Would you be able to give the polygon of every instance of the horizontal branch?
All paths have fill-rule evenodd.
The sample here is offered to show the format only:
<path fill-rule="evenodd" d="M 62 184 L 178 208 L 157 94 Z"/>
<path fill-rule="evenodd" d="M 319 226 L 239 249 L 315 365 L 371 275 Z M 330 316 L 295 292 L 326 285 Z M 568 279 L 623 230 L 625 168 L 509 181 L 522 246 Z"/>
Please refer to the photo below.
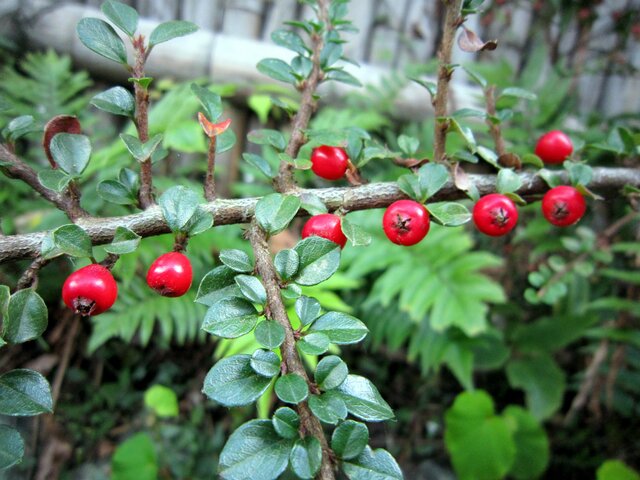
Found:
<path fill-rule="evenodd" d="M 313 194 L 322 200 L 329 210 L 333 211 L 339 208 L 348 211 L 383 208 L 395 201 L 407 197 L 398 187 L 395 182 L 375 183 L 354 187 L 344 187 L 302 190 L 296 191 L 294 195 Z M 118 226 L 128 227 L 143 238 L 170 232 L 157 205 L 142 212 L 126 216 L 102 218 L 79 218 L 76 223 L 86 230 L 95 245 L 110 243 Z M 250 223 L 258 197 L 245 199 L 220 199 L 203 205 L 203 209 L 214 214 L 214 225 Z M 640 170 L 628 168 L 593 168 L 594 177 L 588 188 L 606 196 L 628 184 L 640 188 Z M 12 260 L 35 257 L 39 252 L 42 239 L 48 232 L 34 233 L 0 237 L 0 263 Z M 520 173 L 523 184 L 518 193 L 526 198 L 542 193 L 548 188 L 543 180 L 534 173 Z M 496 175 L 482 174 L 470 174 L 470 179 L 477 187 L 482 196 L 495 191 Z M 429 201 L 456 200 L 466 198 L 465 193 L 455 187 L 451 180 Z M 560 175 L 567 182 L 566 172 Z M 298 215 L 306 215 L 303 210 Z"/>

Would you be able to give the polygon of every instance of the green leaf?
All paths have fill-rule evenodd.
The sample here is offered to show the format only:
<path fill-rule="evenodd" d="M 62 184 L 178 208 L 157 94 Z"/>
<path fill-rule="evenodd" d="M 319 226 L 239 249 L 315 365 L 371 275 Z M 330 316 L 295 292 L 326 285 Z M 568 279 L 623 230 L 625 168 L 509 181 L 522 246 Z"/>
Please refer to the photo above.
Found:
<path fill-rule="evenodd" d="M 60 226 L 52 232 L 54 246 L 61 252 L 68 255 L 76 257 L 92 257 L 92 244 L 91 239 L 87 233 L 80 227 L 74 224 Z"/>
<path fill-rule="evenodd" d="M 545 167 L 543 161 L 538 156 L 532 153 L 527 153 L 521 156 L 521 162 L 524 164 L 530 164 L 535 166 L 536 167 L 541 168 Z"/>
<path fill-rule="evenodd" d="M 311 395 L 308 400 L 309 407 L 314 415 L 323 422 L 325 423 L 334 425 L 346 418 L 348 413 L 345 401 L 334 391 L 330 391 L 321 395 Z"/>
<path fill-rule="evenodd" d="M 260 317 L 252 303 L 244 299 L 235 297 L 223 299 L 213 304 L 208 310 L 206 314 L 202 325 L 202 329 L 209 333 L 225 338 L 237 338 L 250 332 L 254 328 Z"/>
<path fill-rule="evenodd" d="M 252 302 L 262 305 L 266 304 L 267 298 L 266 291 L 260 280 L 254 276 L 246 275 L 237 275 L 235 279 L 236 284 L 239 286 L 240 290 L 244 296 L 246 298 Z"/>
<path fill-rule="evenodd" d="M 635 470 L 626 465 L 625 463 L 619 460 L 607 460 L 599 467 L 596 473 L 596 480 L 640 480 L 640 474 Z"/>
<path fill-rule="evenodd" d="M 577 187 L 578 185 L 587 186 L 590 182 L 593 175 L 593 169 L 587 165 L 570 161 L 564 161 L 564 167 L 568 172 L 570 181 L 572 185 Z"/>
<path fill-rule="evenodd" d="M 498 98 L 499 99 L 503 97 L 514 97 L 532 101 L 536 101 L 538 96 L 534 93 L 521 88 L 515 87 L 508 87 L 503 90 L 500 94 Z"/>
<path fill-rule="evenodd" d="M 329 337 L 323 333 L 316 332 L 312 332 L 305 335 L 302 339 L 297 342 L 297 345 L 300 351 L 308 355 L 319 355 L 324 353 L 328 350 L 330 343 Z"/>
<path fill-rule="evenodd" d="M 195 212 L 182 229 L 191 237 L 208 230 L 213 226 L 213 215 L 209 212 L 205 211 L 202 207 L 198 206 L 195 211 Z"/>
<path fill-rule="evenodd" d="M 322 460 L 322 449 L 319 440 L 311 435 L 302 439 L 298 439 L 295 443 L 290 454 L 290 464 L 293 471 L 300 479 L 313 479 L 320 468 Z"/>
<path fill-rule="evenodd" d="M 266 232 L 273 235 L 286 229 L 290 222 L 296 215 L 300 207 L 300 200 L 296 196 L 274 193 L 261 198 L 257 203 L 255 209 L 255 215 L 259 225 Z"/>
<path fill-rule="evenodd" d="M 199 199 L 196 193 L 186 187 L 180 186 L 175 186 L 170 188 L 161 195 L 158 201 L 164 217 L 170 229 L 175 233 L 184 232 L 187 224 L 197 211 L 199 204 Z"/>
<path fill-rule="evenodd" d="M 116 204 L 129 205 L 137 203 L 137 197 L 136 193 L 120 182 L 112 180 L 107 180 L 99 183 L 97 189 L 98 194 L 105 200 Z"/>
<path fill-rule="evenodd" d="M 116 115 L 120 115 L 129 117 L 133 117 L 135 113 L 135 101 L 133 95 L 126 89 L 120 86 L 116 86 L 98 94 L 93 97 L 90 102 L 91 104 L 100 109 Z"/>
<path fill-rule="evenodd" d="M 419 147 L 419 143 L 420 143 L 418 139 L 414 137 L 411 137 L 403 134 L 398 137 L 398 145 L 402 151 L 404 153 L 409 156 L 413 156 L 417 151 Z"/>
<path fill-rule="evenodd" d="M 248 254 L 241 250 L 233 249 L 227 249 L 220 252 L 219 258 L 222 263 L 231 269 L 237 272 L 244 273 L 253 272 L 254 267 Z"/>
<path fill-rule="evenodd" d="M 550 455 L 549 446 L 549 442 L 545 431 L 532 414 L 521 407 L 517 406 L 508 406 L 503 413 L 506 418 L 511 419 L 516 426 L 513 436 L 516 448 L 515 460 L 510 470 L 509 475 L 517 479 L 525 479 L 540 478 L 548 466 Z"/>
<path fill-rule="evenodd" d="M 317 332 L 325 334 L 333 344 L 351 344 L 360 342 L 367 334 L 368 330 L 365 324 L 357 318 L 342 312 L 328 312 L 317 319 L 310 328 L 310 332 Z"/>
<path fill-rule="evenodd" d="M 32 132 L 37 131 L 33 116 L 29 115 L 22 115 L 11 120 L 7 126 L 3 129 L 2 133 L 10 140 L 15 142 L 16 140 L 25 135 Z"/>
<path fill-rule="evenodd" d="M 335 429 L 332 435 L 331 444 L 331 448 L 338 457 L 347 460 L 354 459 L 363 452 L 369 441 L 369 432 L 365 424 L 351 420 L 346 420 Z"/>
<path fill-rule="evenodd" d="M 43 258 L 48 259 L 54 258 L 63 254 L 56 246 L 53 239 L 53 232 L 49 232 L 43 237 L 40 248 L 40 253 Z"/>
<path fill-rule="evenodd" d="M 280 400 L 286 403 L 297 404 L 305 400 L 308 395 L 308 386 L 305 380 L 301 376 L 293 373 L 279 377 L 275 384 L 275 390 L 276 394 Z"/>
<path fill-rule="evenodd" d="M 421 185 L 425 188 L 426 199 L 427 199 L 434 195 L 446 184 L 449 179 L 449 173 L 443 164 L 427 163 L 418 169 L 418 175 Z"/>
<path fill-rule="evenodd" d="M 47 188 L 56 192 L 62 192 L 73 178 L 60 169 L 46 169 L 42 170 L 38 173 L 38 180 L 40 184 Z"/>
<path fill-rule="evenodd" d="M 522 181 L 519 175 L 512 170 L 506 168 L 502 168 L 498 173 L 497 178 L 496 189 L 499 193 L 504 194 L 513 193 L 517 191 L 522 185 Z"/>
<path fill-rule="evenodd" d="M 331 69 L 328 71 L 326 71 L 325 80 L 332 80 L 358 87 L 362 86 L 361 82 L 354 76 L 341 68 L 336 69 Z"/>
<path fill-rule="evenodd" d="M 136 10 L 128 5 L 114 0 L 108 0 L 102 4 L 101 9 L 107 18 L 120 29 L 130 37 L 133 37 L 137 28 L 138 22 L 138 14 Z"/>
<path fill-rule="evenodd" d="M 78 22 L 76 30 L 81 43 L 94 52 L 110 60 L 123 64 L 127 64 L 127 55 L 124 43 L 117 34 L 113 27 L 106 22 L 96 18 L 83 18 Z"/>
<path fill-rule="evenodd" d="M 154 385 L 146 390 L 144 396 L 144 402 L 145 406 L 153 411 L 155 415 L 161 418 L 166 418 L 177 417 L 179 413 L 178 399 L 176 393 L 170 388 L 160 385 Z"/>
<path fill-rule="evenodd" d="M 311 236 L 299 242 L 294 248 L 299 257 L 299 268 L 297 273 L 294 278 L 295 282 L 301 285 L 308 286 L 315 285 L 329 278 L 338 269 L 340 261 L 340 246 L 333 242 L 324 238 L 315 236 Z"/>
<path fill-rule="evenodd" d="M 300 424 L 300 420 L 298 415 L 295 411 L 288 407 L 282 407 L 276 410 L 272 418 L 272 423 L 275 430 L 282 438 L 289 439 L 294 439 L 299 437 L 299 433 L 298 431 Z"/>
<path fill-rule="evenodd" d="M 468 127 L 461 125 L 455 118 L 449 118 L 450 126 L 450 130 L 459 133 L 465 142 L 468 148 L 472 153 L 476 153 L 478 150 L 476 141 L 472 130 Z"/>
<path fill-rule="evenodd" d="M 21 462 L 24 454 L 24 442 L 21 436 L 15 429 L 6 425 L 0 425 L 0 471 L 11 467 Z"/>
<path fill-rule="evenodd" d="M 292 446 L 292 440 L 280 437 L 274 429 L 271 420 L 251 420 L 240 427 L 232 434 L 221 452 L 218 472 L 221 478 L 225 480 L 273 480 L 279 477 L 285 470 L 289 462 L 289 456 Z"/>
<path fill-rule="evenodd" d="M 507 366 L 506 371 L 509 382 L 513 388 L 522 388 L 526 394 L 526 402 L 529 409 L 534 416 L 540 420 L 548 418 L 561 407 L 565 389 L 565 375 L 550 355 L 542 354 L 538 356 L 511 360 Z"/>
<path fill-rule="evenodd" d="M 247 135 L 247 140 L 252 143 L 260 145 L 270 145 L 279 151 L 283 151 L 286 147 L 286 141 L 283 134 L 276 130 L 267 129 L 251 130 Z"/>
<path fill-rule="evenodd" d="M 487 87 L 488 83 L 486 79 L 481 75 L 466 66 L 462 66 L 463 70 L 468 74 L 470 78 L 480 85 L 483 89 Z"/>
<path fill-rule="evenodd" d="M 242 296 L 235 282 L 235 277 L 238 273 L 223 265 L 213 269 L 204 276 L 199 286 L 195 301 L 204 305 L 211 306 L 223 299 L 234 296 Z"/>
<path fill-rule="evenodd" d="M 301 37 L 297 33 L 283 29 L 277 29 L 271 33 L 271 38 L 275 44 L 284 47 L 301 55 L 307 55 L 309 51 Z"/>
<path fill-rule="evenodd" d="M 353 223 L 346 217 L 342 217 L 341 222 L 341 228 L 344 234 L 349 240 L 353 246 L 367 246 L 371 244 L 372 238 L 370 234 L 363 228 L 358 225 Z"/>
<path fill-rule="evenodd" d="M 274 265 L 281 279 L 286 280 L 290 279 L 298 272 L 299 264 L 300 263 L 298 254 L 295 250 L 285 249 L 277 253 L 274 260 Z"/>
<path fill-rule="evenodd" d="M 516 455 L 516 448 L 513 440 L 509 422 L 505 419 L 495 415 L 493 400 L 486 392 L 479 390 L 474 392 L 465 392 L 458 395 L 452 407 L 448 409 L 445 415 L 445 445 L 451 456 L 454 468 L 460 480 L 487 480 L 505 477 L 514 462 Z"/>
<path fill-rule="evenodd" d="M 325 213 L 328 213 L 328 209 L 319 197 L 311 193 L 306 192 L 300 195 L 301 207 L 305 210 L 311 215 L 317 215 Z"/>
<path fill-rule="evenodd" d="M 269 350 L 258 349 L 253 354 L 251 358 L 250 364 L 252 368 L 257 374 L 270 378 L 276 376 L 280 371 L 281 361 L 277 354 Z"/>
<path fill-rule="evenodd" d="M 258 155 L 251 153 L 243 153 L 242 155 L 243 159 L 256 168 L 266 176 L 269 178 L 275 178 L 275 174 L 270 164 L 262 157 Z"/>
<path fill-rule="evenodd" d="M 162 23 L 155 28 L 151 33 L 149 37 L 149 49 L 156 45 L 173 39 L 191 34 L 198 30 L 198 26 L 192 22 L 177 20 Z"/>
<path fill-rule="evenodd" d="M 4 318 L 3 327 L 3 336 L 6 341 L 13 344 L 22 343 L 38 337 L 46 330 L 48 319 L 47 309 L 45 304 L 41 297 L 31 288 L 19 290 L 11 296 L 8 302 L 7 314 Z"/>
<path fill-rule="evenodd" d="M 296 300 L 295 305 L 295 309 L 296 313 L 300 319 L 302 325 L 306 326 L 312 323 L 319 316 L 321 309 L 320 303 L 314 298 L 309 297 L 305 296 L 301 296 Z"/>
<path fill-rule="evenodd" d="M 143 162 L 151 157 L 163 140 L 163 136 L 160 134 L 156 135 L 147 142 L 143 143 L 136 137 L 131 135 L 122 133 L 120 137 L 125 144 L 127 149 L 138 162 Z"/>
<path fill-rule="evenodd" d="M 477 146 L 477 154 L 484 160 L 496 168 L 500 169 L 501 168 L 498 162 L 498 156 L 495 152 L 490 149 L 483 146 Z"/>
<path fill-rule="evenodd" d="M 291 66 L 282 60 L 273 58 L 267 58 L 260 61 L 257 65 L 257 70 L 267 76 L 273 79 L 294 85 L 298 82 Z"/>
<path fill-rule="evenodd" d="M 366 378 L 356 375 L 349 374 L 345 380 L 336 390 L 345 403 L 349 412 L 353 415 L 365 421 L 381 421 L 395 418 L 391 408 L 380 395 L 376 387 Z"/>
<path fill-rule="evenodd" d="M 355 458 L 344 462 L 342 468 L 350 480 L 401 480 L 404 478 L 399 466 L 391 454 L 383 449 L 372 450 L 369 446 L 366 446 L 363 452 Z"/>
<path fill-rule="evenodd" d="M 257 374 L 251 366 L 251 356 L 243 354 L 224 358 L 216 363 L 207 374 L 204 382 L 203 393 L 213 400 L 226 407 L 241 406 L 249 405 L 258 399 L 266 390 L 272 379 Z"/>
<path fill-rule="evenodd" d="M 134 435 L 118 446 L 112 457 L 111 469 L 112 471 L 112 480 L 155 480 L 158 478 L 159 468 L 157 456 L 153 442 L 149 435 L 145 433 L 139 433 Z"/>
<path fill-rule="evenodd" d="M 125 227 L 118 226 L 116 229 L 113 240 L 110 244 L 104 246 L 105 251 L 112 254 L 121 255 L 135 251 L 140 243 L 141 237 L 131 230 Z"/>
<path fill-rule="evenodd" d="M 79 134 L 59 133 L 52 138 L 50 145 L 50 150 L 53 157 L 60 168 L 72 177 L 77 177 L 84 171 L 88 164 L 91 153 L 91 145 L 88 137 Z"/>
<path fill-rule="evenodd" d="M 39 373 L 31 370 L 23 369 L 16 369 L 8 372 L 0 376 L 0 414 L 12 416 L 32 416 L 44 413 L 51 413 L 53 410 L 53 404 L 49 385 L 46 379 Z"/>
<path fill-rule="evenodd" d="M 140 85 L 143 90 L 147 90 L 150 84 L 152 83 L 153 79 L 152 77 L 142 77 L 138 78 L 134 77 L 127 78 L 129 82 Z"/>
<path fill-rule="evenodd" d="M 414 77 L 410 77 L 409 79 L 420 85 L 426 89 L 427 89 L 431 97 L 435 97 L 437 93 L 437 86 L 435 82 L 419 79 L 421 78 Z"/>
<path fill-rule="evenodd" d="M 215 123 L 218 118 L 222 115 L 223 111 L 222 101 L 220 95 L 210 90 L 195 83 L 192 83 L 190 87 L 192 92 L 194 93 L 203 107 L 207 118 L 210 122 Z"/>
<path fill-rule="evenodd" d="M 330 390 L 338 387 L 347 378 L 348 372 L 348 367 L 340 357 L 333 355 L 322 358 L 317 365 L 314 378 L 319 388 L 323 390 Z"/>
<path fill-rule="evenodd" d="M 271 320 L 266 320 L 259 323 L 256 327 L 254 333 L 256 340 L 263 346 L 267 348 L 272 349 L 279 347 L 285 339 L 285 331 L 283 327 L 275 321 Z"/>
<path fill-rule="evenodd" d="M 0 285 L 0 316 L 7 318 L 8 313 L 8 306 L 10 298 L 10 288 L 6 285 Z"/>
<path fill-rule="evenodd" d="M 471 217 L 471 214 L 463 204 L 455 202 L 438 202 L 428 204 L 427 209 L 431 216 L 440 224 L 450 227 L 462 225 L 470 221 Z"/>

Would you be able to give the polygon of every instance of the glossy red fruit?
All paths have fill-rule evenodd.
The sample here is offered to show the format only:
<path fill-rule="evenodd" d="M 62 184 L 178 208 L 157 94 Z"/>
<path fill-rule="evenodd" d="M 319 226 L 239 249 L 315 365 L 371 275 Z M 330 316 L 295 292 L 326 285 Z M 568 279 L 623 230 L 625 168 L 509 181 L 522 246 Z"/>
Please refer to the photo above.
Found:
<path fill-rule="evenodd" d="M 155 260 L 148 270 L 146 280 L 148 285 L 162 296 L 173 297 L 178 297 L 184 295 L 189 289 L 192 282 L 193 276 L 191 264 L 188 258 L 183 254 L 179 252 L 170 252 L 162 255 Z"/>
<path fill-rule="evenodd" d="M 306 222 L 302 230 L 302 238 L 306 238 L 310 236 L 318 236 L 330 240 L 344 248 L 347 241 L 346 237 L 342 231 L 341 226 L 341 220 L 338 215 L 326 213 L 313 216 Z"/>
<path fill-rule="evenodd" d="M 429 213 L 423 205 L 413 200 L 400 200 L 391 204 L 386 210 L 383 217 L 383 229 L 387 237 L 395 244 L 406 246 L 411 246 L 421 241 L 428 233 L 430 226 L 430 220 Z"/>
<path fill-rule="evenodd" d="M 569 186 L 558 186 L 548 191 L 544 196 L 542 200 L 542 211 L 545 218 L 552 224 L 556 226 L 563 227 L 569 226 L 574 224 L 580 220 L 586 211 L 586 202 L 582 194 L 576 188 Z"/>
<path fill-rule="evenodd" d="M 479 199 L 474 206 L 473 211 L 473 220 L 478 230 L 487 235 L 492 236 L 501 236 L 507 234 L 516 226 L 518 218 L 518 212 L 516 206 L 512 200 L 505 195 L 494 193 L 485 196 Z"/>
<path fill-rule="evenodd" d="M 110 271 L 102 265 L 96 264 L 92 264 L 79 269 L 71 274 L 64 282 L 62 290 L 62 295 L 64 303 L 78 313 L 84 316 L 94 315 L 98 315 L 109 309 L 113 305 L 116 300 L 118 290 L 117 285 Z"/>
<path fill-rule="evenodd" d="M 329 180 L 337 180 L 344 176 L 348 166 L 349 158 L 345 150 L 341 147 L 329 146 L 324 145 L 314 149 L 311 155 L 312 171 L 319 177 Z"/>
<path fill-rule="evenodd" d="M 557 164 L 561 163 L 569 157 L 573 151 L 573 146 L 569 137 L 563 132 L 558 130 L 554 130 L 543 135 L 538 141 L 535 150 L 535 154 L 541 158 L 546 164 Z"/>

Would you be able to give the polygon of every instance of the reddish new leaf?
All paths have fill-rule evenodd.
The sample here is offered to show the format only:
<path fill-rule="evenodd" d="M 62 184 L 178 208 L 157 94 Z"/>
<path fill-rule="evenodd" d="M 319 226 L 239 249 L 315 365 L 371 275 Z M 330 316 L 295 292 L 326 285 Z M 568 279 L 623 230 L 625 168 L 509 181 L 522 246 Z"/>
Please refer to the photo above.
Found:
<path fill-rule="evenodd" d="M 199 122 L 203 129 L 206 135 L 210 138 L 216 137 L 221 134 L 228 129 L 231 123 L 231 119 L 228 119 L 219 123 L 214 124 L 209 121 L 202 112 L 198 112 L 198 118 Z"/>
<path fill-rule="evenodd" d="M 59 133 L 81 134 L 81 127 L 77 117 L 69 115 L 59 115 L 52 118 L 45 126 L 43 140 L 42 144 L 46 155 L 53 169 L 58 167 L 50 151 L 50 144 L 53 137 Z"/>
<path fill-rule="evenodd" d="M 458 45 L 462 51 L 474 53 L 487 50 L 491 51 L 497 49 L 497 40 L 493 40 L 485 42 L 484 43 L 476 33 L 463 26 L 463 31 L 458 38 Z"/>

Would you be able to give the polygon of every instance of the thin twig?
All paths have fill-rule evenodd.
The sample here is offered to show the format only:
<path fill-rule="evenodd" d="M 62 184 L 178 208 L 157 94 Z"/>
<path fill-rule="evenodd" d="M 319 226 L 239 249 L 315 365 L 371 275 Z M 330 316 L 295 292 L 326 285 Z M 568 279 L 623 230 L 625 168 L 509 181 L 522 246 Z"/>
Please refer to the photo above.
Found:
<path fill-rule="evenodd" d="M 216 151 L 217 139 L 216 135 L 210 137 L 208 152 L 208 158 L 207 171 L 205 179 L 204 188 L 204 195 L 206 200 L 210 202 L 214 201 L 216 199 L 215 184 L 214 176 L 215 166 Z"/>
<path fill-rule="evenodd" d="M 293 194 L 297 196 L 312 194 L 318 197 L 331 212 L 342 207 L 350 211 L 384 208 L 397 200 L 407 198 L 394 181 L 368 184 L 356 187 L 346 187 L 318 189 L 300 189 Z M 153 206 L 145 211 L 130 215 L 106 218 L 82 218 L 76 222 L 90 237 L 94 246 L 111 242 L 118 226 L 126 227 L 143 237 L 149 237 L 170 232 L 158 206 Z M 204 210 L 213 214 L 215 225 L 250 223 L 258 198 L 244 198 L 242 199 L 221 199 L 201 205 Z M 640 169 L 630 168 L 594 168 L 590 189 L 606 197 L 616 193 L 626 185 L 640 187 Z M 42 239 L 51 232 L 38 232 L 0 237 L 0 264 L 7 261 L 34 257 L 39 253 Z M 516 192 L 525 198 L 532 199 L 548 190 L 546 183 L 536 173 L 524 172 L 519 174 L 523 187 Z M 487 174 L 468 174 L 469 179 L 478 189 L 480 196 L 495 192 L 496 176 Z M 459 200 L 467 197 L 465 192 L 459 190 L 451 179 L 430 201 Z M 565 183 L 569 180 L 566 172 L 559 172 L 560 179 Z M 302 209 L 299 215 L 307 215 Z"/>
<path fill-rule="evenodd" d="M 445 160 L 446 137 L 450 122 L 437 120 L 440 118 L 447 117 L 447 113 L 449 97 L 449 84 L 452 75 L 451 64 L 452 50 L 456 31 L 461 23 L 460 11 L 461 11 L 462 0 L 443 0 L 445 5 L 445 15 L 443 35 L 438 54 L 439 64 L 437 87 L 436 96 L 431 100 L 435 111 L 434 150 L 434 162 L 441 162 Z"/>
<path fill-rule="evenodd" d="M 292 122 L 292 130 L 290 140 L 284 152 L 292 158 L 296 158 L 300 149 L 305 142 L 305 136 L 304 132 L 307 128 L 311 117 L 316 108 L 317 103 L 314 97 L 317 88 L 324 76 L 320 63 L 320 54 L 324 45 L 322 33 L 313 33 L 311 37 L 312 49 L 312 55 L 311 59 L 313 66 L 308 78 L 303 82 L 301 90 L 302 94 L 300 106 Z M 293 165 L 283 161 L 280 165 L 279 174 L 274 180 L 274 188 L 280 192 L 288 192 L 295 189 L 295 184 L 293 176 Z M 331 28 L 328 13 L 330 0 L 318 0 L 318 19 L 327 29 Z"/>
<path fill-rule="evenodd" d="M 505 144 L 500 125 L 492 122 L 490 118 L 486 118 L 486 123 L 489 127 L 490 133 L 494 141 L 495 148 L 499 157 L 506 153 Z M 496 112 L 495 85 L 491 85 L 484 90 L 487 114 L 492 117 L 496 117 Z"/>
<path fill-rule="evenodd" d="M 68 188 L 61 194 L 49 189 L 45 187 L 39 182 L 37 173 L 14 153 L 5 144 L 0 144 L 0 160 L 5 163 L 0 169 L 7 177 L 21 180 L 67 215 L 73 221 L 83 217 L 88 217 L 89 215 L 85 210 L 80 207 L 79 200 L 79 196 L 74 194 L 72 189 Z"/>
<path fill-rule="evenodd" d="M 145 88 L 138 82 L 134 82 L 135 101 L 136 105 L 134 120 L 138 134 L 139 139 L 142 143 L 146 143 L 149 139 L 148 124 L 148 116 L 149 96 L 147 88 Z M 154 204 L 153 194 L 152 173 L 152 167 L 151 158 L 141 160 L 139 200 L 140 206 L 145 209 Z M 144 45 L 144 40 L 142 36 L 139 36 L 134 39 L 133 44 L 135 55 L 135 64 L 132 70 L 132 76 L 136 79 L 142 79 L 145 75 L 144 70 L 147 54 Z"/>
<path fill-rule="evenodd" d="M 46 259 L 38 255 L 33 261 L 17 282 L 16 289 L 17 290 L 28 288 L 32 286 L 37 286 L 38 274 L 41 268 L 48 264 L 52 259 Z"/>
<path fill-rule="evenodd" d="M 73 315 L 72 323 L 69 331 L 66 336 L 65 343 L 63 349 L 61 361 L 57 368 L 53 383 L 52 384 L 52 399 L 54 408 L 58 401 L 62 385 L 70 359 L 72 352 L 72 348 L 76 343 L 76 338 L 80 324 L 81 317 L 78 315 Z"/>
<path fill-rule="evenodd" d="M 293 329 L 289 320 L 281 295 L 278 278 L 269 251 L 265 234 L 254 219 L 248 232 L 248 237 L 255 255 L 257 272 L 261 277 L 267 293 L 267 304 L 272 320 L 277 322 L 285 329 L 285 338 L 280 348 L 282 359 L 286 372 L 298 374 L 310 385 L 312 385 L 296 348 Z M 335 478 L 333 466 L 333 455 L 326 440 L 322 426 L 319 421 L 313 414 L 306 401 L 299 403 L 297 407 L 302 431 L 317 438 L 320 442 L 323 452 L 321 468 L 317 478 L 321 480 L 331 480 Z"/>

